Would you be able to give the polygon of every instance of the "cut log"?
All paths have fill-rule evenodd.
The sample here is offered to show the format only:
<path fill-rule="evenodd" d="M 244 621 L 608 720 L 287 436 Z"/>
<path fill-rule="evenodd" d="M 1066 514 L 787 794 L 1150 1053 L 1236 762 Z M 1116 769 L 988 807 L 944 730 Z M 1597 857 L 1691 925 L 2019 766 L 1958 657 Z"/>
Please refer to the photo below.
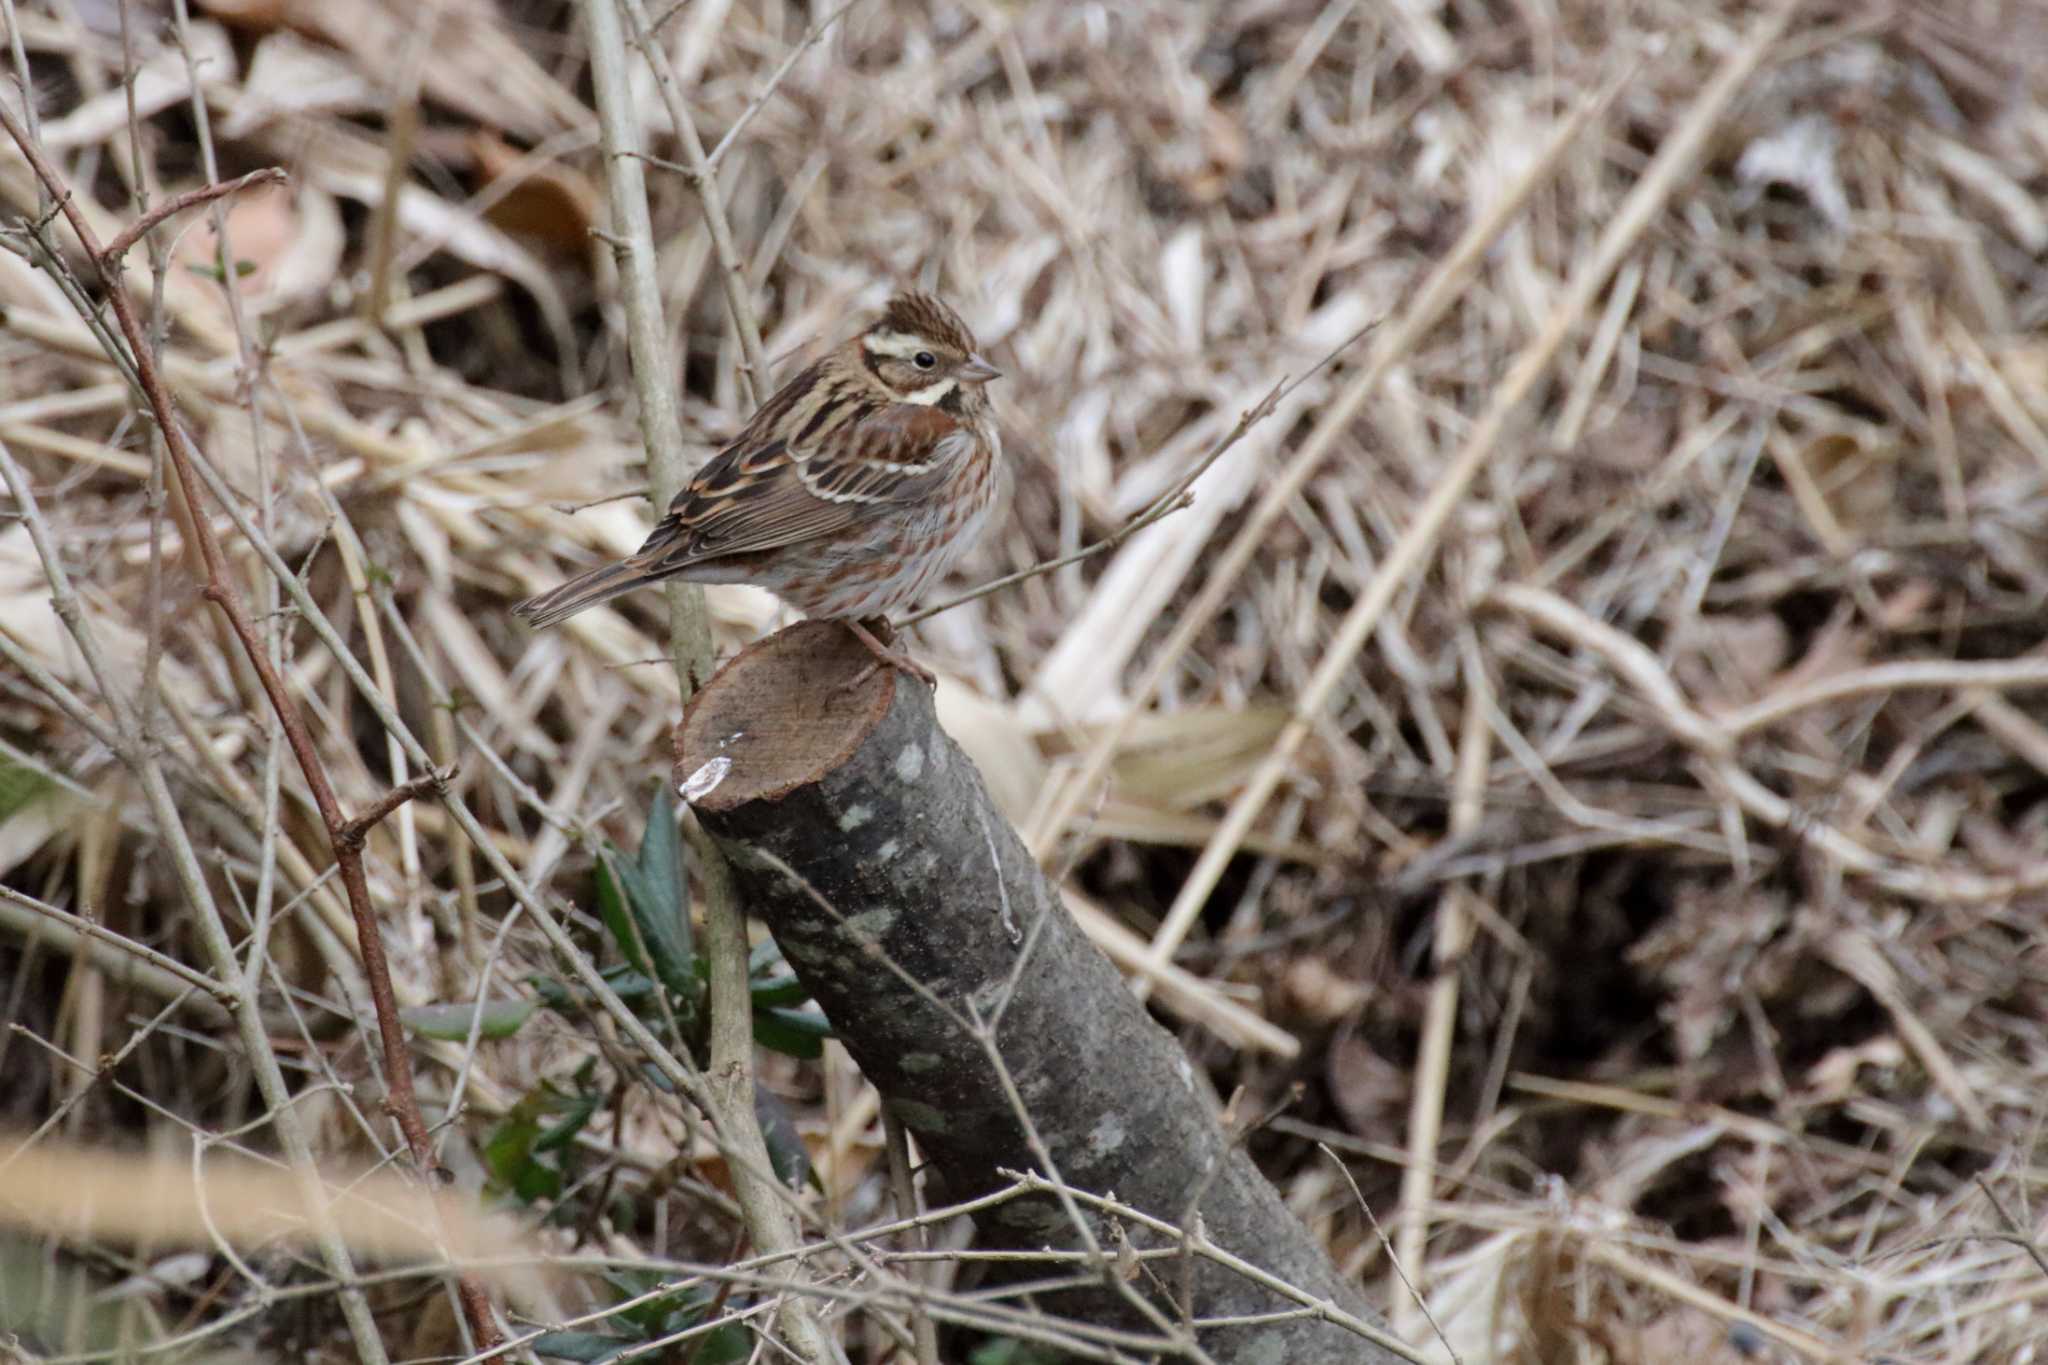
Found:
<path fill-rule="evenodd" d="M 1192 1231 L 1340 1315 L 1378 1322 L 1228 1133 L 1178 1043 L 1149 1016 L 1102 953 L 1084 936 L 991 798 L 977 769 L 938 727 L 927 688 L 875 660 L 841 625 L 807 621 L 754 645 L 721 670 L 693 700 L 677 733 L 677 784 L 729 857 L 747 909 L 764 921 L 845 1046 L 957 1199 L 1016 1188 L 1004 1171 L 1038 1172 Z M 1398 1359 L 1348 1326 L 1205 1256 L 1124 1262 L 1125 1288 L 1112 1284 L 1117 1248 L 1178 1245 L 1178 1236 L 1093 1211 L 1091 1229 L 1113 1264 L 1089 1283 L 1039 1300 L 1063 1316 L 1123 1327 L 1142 1325 L 1129 1293 L 1141 1293 L 1176 1327 L 1189 1320 L 1216 1361 L 1348 1365 Z M 975 1217 L 981 1244 L 1007 1250 L 1081 1245 L 1070 1211 L 1042 1190 L 992 1205 Z M 1071 1267 L 1040 1267 L 1043 1277 L 1073 1280 Z M 1300 1314 L 1247 1324 L 1244 1316 Z"/>

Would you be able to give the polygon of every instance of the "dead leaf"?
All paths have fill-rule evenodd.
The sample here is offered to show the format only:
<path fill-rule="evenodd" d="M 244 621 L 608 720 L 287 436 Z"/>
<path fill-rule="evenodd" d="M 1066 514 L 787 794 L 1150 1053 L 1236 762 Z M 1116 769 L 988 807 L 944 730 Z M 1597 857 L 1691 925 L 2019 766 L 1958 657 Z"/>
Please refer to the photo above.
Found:
<path fill-rule="evenodd" d="M 557 161 L 534 159 L 495 135 L 479 130 L 467 137 L 467 149 L 472 157 L 479 187 L 488 191 L 485 213 L 487 220 L 506 232 L 558 251 L 580 253 L 589 247 L 589 231 L 599 219 L 600 203 L 596 188 L 577 171 Z"/>

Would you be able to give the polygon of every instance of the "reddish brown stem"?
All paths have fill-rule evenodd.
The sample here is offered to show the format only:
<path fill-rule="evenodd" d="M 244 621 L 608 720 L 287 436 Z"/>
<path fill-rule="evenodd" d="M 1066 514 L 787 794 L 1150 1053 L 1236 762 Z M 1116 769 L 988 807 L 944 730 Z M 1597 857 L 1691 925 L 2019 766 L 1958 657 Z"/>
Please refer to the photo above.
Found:
<path fill-rule="evenodd" d="M 251 172 L 235 180 L 200 186 L 165 199 L 120 233 L 102 249 L 93 252 L 95 265 L 105 279 L 128 249 L 162 222 L 190 208 L 238 193 L 259 184 L 285 184 L 290 176 L 282 168 L 268 167 Z M 88 242 L 81 229 L 81 242 Z"/>
<path fill-rule="evenodd" d="M 347 821 L 341 833 L 341 841 L 354 851 L 362 848 L 371 829 L 408 802 L 420 797 L 442 794 L 455 775 L 455 769 L 451 768 L 432 771 L 388 790 L 361 813 Z"/>
<path fill-rule="evenodd" d="M 263 687 L 322 818 L 356 927 L 367 983 L 376 1014 L 388 1085 L 387 1101 L 418 1170 L 431 1177 L 436 1168 L 431 1142 L 415 1096 L 410 1055 L 399 1018 L 379 923 L 371 905 L 362 863 L 360 834 L 351 841 L 351 822 L 344 814 L 301 713 L 268 654 L 228 572 L 222 549 L 207 517 L 194 513 L 191 524 L 205 570 L 204 596 L 220 609 Z M 185 195 L 168 201 L 103 248 L 59 173 L 4 104 L 0 102 L 0 125 L 23 153 L 73 229 L 101 279 L 149 409 L 162 435 L 187 506 L 197 509 L 204 504 L 193 462 L 198 456 L 161 375 L 118 271 L 118 254 L 165 215 L 198 200 Z M 485 1290 L 472 1275 L 458 1272 L 454 1282 L 477 1347 L 486 1351 L 501 1344 Z M 227 194 L 256 176 L 210 189 Z"/>

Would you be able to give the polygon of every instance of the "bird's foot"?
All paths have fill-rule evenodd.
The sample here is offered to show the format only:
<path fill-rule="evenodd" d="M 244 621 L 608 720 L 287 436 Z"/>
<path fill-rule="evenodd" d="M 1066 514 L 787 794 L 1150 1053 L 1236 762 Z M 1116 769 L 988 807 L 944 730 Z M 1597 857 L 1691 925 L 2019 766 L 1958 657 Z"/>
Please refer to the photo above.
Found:
<path fill-rule="evenodd" d="M 841 686 L 850 690 L 863 683 L 882 665 L 888 665 L 922 680 L 930 688 L 936 689 L 936 675 L 912 659 L 903 651 L 891 647 L 895 637 L 893 629 L 884 617 L 873 617 L 866 621 L 849 617 L 844 622 L 849 629 L 874 656 L 874 661 Z"/>

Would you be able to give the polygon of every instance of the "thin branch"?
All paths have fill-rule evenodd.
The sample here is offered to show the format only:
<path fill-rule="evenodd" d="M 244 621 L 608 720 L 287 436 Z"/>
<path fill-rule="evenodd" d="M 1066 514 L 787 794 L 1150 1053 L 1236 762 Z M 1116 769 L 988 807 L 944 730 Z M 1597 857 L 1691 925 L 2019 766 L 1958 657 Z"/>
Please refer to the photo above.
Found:
<path fill-rule="evenodd" d="M 116 235 L 106 246 L 96 253 L 94 263 L 105 276 L 119 266 L 121 256 L 139 240 L 166 220 L 188 209 L 239 193 L 246 189 L 261 185 L 289 183 L 289 174 L 280 167 L 265 167 L 230 181 L 203 185 L 165 199 Z"/>
<path fill-rule="evenodd" d="M 70 195 L 66 181 L 9 110 L 0 103 L 0 123 L 58 204 L 99 274 L 149 410 L 163 438 L 187 506 L 206 577 L 202 595 L 221 611 L 264 689 L 321 814 L 356 926 L 365 974 L 375 1008 L 386 1069 L 389 1106 L 422 1173 L 434 1169 L 433 1149 L 414 1094 L 410 1054 L 398 1015 L 378 920 L 371 904 L 359 850 L 348 847 L 343 837 L 347 822 L 298 707 L 238 594 L 216 534 L 202 508 L 200 481 L 193 468 L 197 453 L 154 359 L 143 328 L 111 257 Z M 500 1339 L 489 1317 L 471 1326 L 486 1349 Z"/>
<path fill-rule="evenodd" d="M 703 178 L 714 175 L 723 157 L 747 126 L 762 109 L 807 50 L 822 38 L 826 32 L 861 0 L 847 0 L 825 18 L 814 24 L 788 53 L 764 86 L 742 111 L 704 160 L 701 171 L 685 171 L 694 184 L 701 184 Z"/>
<path fill-rule="evenodd" d="M 2007 1228 L 2013 1242 L 2023 1248 L 2044 1276 L 2048 1278 L 2048 1259 L 2039 1242 L 2030 1235 L 2026 1226 L 2008 1210 L 1982 1173 L 1975 1176 L 1975 1182 Z"/>
<path fill-rule="evenodd" d="M 638 0 L 586 0 L 584 11 L 623 301 L 628 321 L 628 344 L 657 508 L 666 507 L 682 486 L 685 460 L 658 282 L 653 231 L 646 198 L 639 121 L 631 100 L 622 16 L 652 70 L 692 166 L 704 167 L 704 151 L 660 44 L 654 41 Z M 704 952 L 709 966 L 710 1068 L 696 1094 L 725 1148 L 747 1231 L 760 1250 L 781 1250 L 801 1240 L 794 1200 L 776 1178 L 756 1112 L 746 926 L 722 855 L 686 809 L 682 821 L 705 906 Z M 696 185 L 755 396 L 765 396 L 768 373 L 759 333 L 715 175 L 700 175 Z M 701 588 L 678 582 L 670 584 L 671 653 L 680 689 L 686 701 L 711 665 L 711 638 Z M 841 1356 L 804 1295 L 785 1291 L 775 1318 L 787 1347 L 810 1365 L 822 1365 Z M 804 1274 L 793 1262 L 783 1272 L 794 1290 Z"/>
<path fill-rule="evenodd" d="M 748 296 L 744 266 L 737 251 L 720 184 L 712 172 L 695 122 L 681 95 L 675 73 L 664 48 L 653 40 L 645 12 L 639 0 L 614 0 L 631 25 L 634 43 L 650 66 L 683 152 L 687 173 L 703 207 L 704 222 L 710 234 L 728 307 L 739 335 L 753 403 L 764 401 L 768 394 L 769 371 L 756 314 Z M 619 161 L 615 152 L 607 161 L 614 167 Z M 591 0 L 587 8 L 595 10 L 598 0 Z"/>
<path fill-rule="evenodd" d="M 1336 345 L 1302 375 L 1291 379 L 1284 377 L 1259 402 L 1242 414 L 1235 426 L 1218 441 L 1187 472 L 1137 516 L 1097 542 L 1070 553 L 984 583 L 957 596 L 906 617 L 898 624 L 908 626 L 992 593 L 1116 548 L 1136 533 L 1193 503 L 1192 486 L 1254 427 L 1275 411 L 1281 401 L 1380 324 L 1376 318 Z"/>
<path fill-rule="evenodd" d="M 457 770 L 452 766 L 444 769 L 433 770 L 389 789 L 361 813 L 345 822 L 340 839 L 351 848 L 359 851 L 364 845 L 368 832 L 384 819 L 412 800 L 430 795 L 439 797 L 455 778 Z"/>
<path fill-rule="evenodd" d="M 916 1190 L 911 1167 L 908 1134 L 901 1118 L 885 1104 L 880 1109 L 890 1185 L 900 1219 L 915 1219 L 918 1213 Z M 918 1365 L 939 1365 L 936 1335 L 930 1315 L 920 1308 L 913 1308 L 912 1322 Z M 911 1232 L 913 1247 L 921 1252 L 929 1246 L 926 1230 L 920 1227 Z"/>
<path fill-rule="evenodd" d="M 233 946 L 155 749 L 140 738 L 134 714 L 108 674 L 89 620 L 78 606 L 27 477 L 0 442 L 0 473 L 21 512 L 51 590 L 53 605 L 91 667 L 116 724 L 103 727 L 66 688 L 0 633 L 0 654 L 17 656 L 26 674 L 79 723 L 109 747 L 137 778 L 193 915 L 199 939 L 219 978 L 232 984 L 237 1000 L 231 1015 L 252 1074 L 303 1193 L 314 1237 L 325 1266 L 344 1283 L 338 1303 L 358 1354 L 369 1365 L 383 1365 L 388 1360 L 366 1298 L 353 1283 L 354 1261 L 328 1208 L 310 1142 L 279 1063 L 264 1031 L 254 984 L 240 978 Z M 0 127 L 19 138 L 20 127 L 0 102 Z M 34 163 L 41 159 L 31 143 L 22 143 Z"/>
<path fill-rule="evenodd" d="M 1389 1259 L 1390 1264 L 1414 1303 L 1425 1318 L 1455 1365 L 1463 1365 L 1463 1361 L 1431 1311 L 1424 1296 L 1410 1278 L 1398 1254 L 1378 1221 L 1349 1168 L 1326 1143 L 1318 1141 L 1316 1145 L 1341 1174 Z"/>
<path fill-rule="evenodd" d="M 1113 1217 L 1135 1223 L 1159 1235 L 1177 1240 L 1188 1237 L 1194 1254 L 1229 1269 L 1276 1294 L 1302 1306 L 1309 1314 L 1336 1325 L 1406 1360 L 1421 1365 L 1427 1358 L 1384 1330 L 1218 1246 L 1198 1229 L 1191 1232 L 1116 1199 L 1075 1187 L 1064 1187 L 1055 1179 L 1036 1172 L 1007 1170 L 999 1172 L 1029 1192 L 1059 1194 Z"/>
<path fill-rule="evenodd" d="M 154 994 L 175 1000 L 190 992 L 202 1008 L 211 1003 L 233 1010 L 240 1002 L 237 992 L 182 962 L 113 931 L 98 922 L 53 906 L 0 882 L 0 905 L 14 905 L 46 922 L 36 926 L 20 925 L 27 938 L 45 932 L 57 940 L 60 952 L 83 944 L 102 970 L 114 977 L 137 979 Z M 225 1009 L 210 1012 L 218 1020 L 225 1020 Z M 14 919 L 0 911 L 0 919 Z"/>

